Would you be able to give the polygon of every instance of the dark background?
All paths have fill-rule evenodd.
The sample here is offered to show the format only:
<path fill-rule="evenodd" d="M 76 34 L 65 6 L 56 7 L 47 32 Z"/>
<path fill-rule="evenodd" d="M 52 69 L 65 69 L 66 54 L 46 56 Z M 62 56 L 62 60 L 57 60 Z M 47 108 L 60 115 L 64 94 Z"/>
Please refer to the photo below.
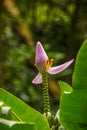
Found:
<path fill-rule="evenodd" d="M 23 100 L 28 104 L 34 108 L 42 112 L 42 85 L 40 85 L 36 86 L 32 84 L 32 81 L 38 72 L 34 65 L 35 53 L 35 46 L 37 41 L 40 41 L 44 47 L 47 53 L 50 58 L 54 58 L 54 65 L 58 65 L 65 62 L 65 61 L 70 60 L 73 58 L 75 59 L 78 51 L 82 43 L 87 36 L 87 0 L 31 0 L 1 0 L 0 3 L 0 87 L 1 87 L 7 90 Z M 61 93 L 57 84 L 57 80 L 62 80 L 70 84 L 72 84 L 72 76 L 74 68 L 74 62 L 68 69 L 61 73 L 56 75 L 52 76 L 49 77 L 49 89 L 51 104 L 51 108 L 53 113 L 55 113 L 58 108 L 59 104 L 59 100 Z"/>

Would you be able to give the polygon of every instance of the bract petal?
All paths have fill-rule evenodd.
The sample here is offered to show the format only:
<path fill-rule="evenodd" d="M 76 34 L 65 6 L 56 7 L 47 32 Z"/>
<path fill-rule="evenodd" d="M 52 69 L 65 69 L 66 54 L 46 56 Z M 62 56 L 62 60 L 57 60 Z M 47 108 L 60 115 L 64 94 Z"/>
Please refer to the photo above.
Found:
<path fill-rule="evenodd" d="M 42 76 L 39 72 L 36 77 L 33 79 L 32 83 L 34 84 L 38 84 L 42 83 Z"/>
<path fill-rule="evenodd" d="M 48 60 L 48 57 L 43 47 L 40 42 L 37 42 L 36 49 L 35 63 L 37 68 L 38 68 L 39 71 L 43 71 L 44 69 L 44 62 Z"/>
<path fill-rule="evenodd" d="M 74 59 L 71 60 L 61 65 L 54 67 L 49 68 L 47 71 L 49 74 L 56 74 L 61 72 L 67 68 L 73 61 Z"/>

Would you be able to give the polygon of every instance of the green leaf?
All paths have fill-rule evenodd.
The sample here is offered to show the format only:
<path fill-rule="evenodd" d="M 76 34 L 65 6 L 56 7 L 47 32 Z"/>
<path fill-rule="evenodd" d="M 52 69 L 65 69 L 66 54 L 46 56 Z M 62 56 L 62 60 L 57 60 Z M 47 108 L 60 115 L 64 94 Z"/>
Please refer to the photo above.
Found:
<path fill-rule="evenodd" d="M 86 89 L 87 91 L 87 40 L 85 40 L 80 49 L 77 56 L 75 66 L 73 77 L 72 83 L 72 87 L 75 89 Z"/>
<path fill-rule="evenodd" d="M 35 124 L 30 123 L 20 122 L 13 121 L 2 119 L 0 117 L 0 130 L 37 130 Z"/>
<path fill-rule="evenodd" d="M 32 108 L 26 104 L 16 97 L 5 90 L 0 88 L 0 100 L 5 103 L 5 105 L 9 106 L 10 108 L 11 106 L 11 110 L 16 117 L 21 121 L 23 122 L 27 122 L 28 124 L 28 122 L 35 123 L 37 125 L 37 129 L 39 130 L 43 129 L 44 130 L 50 130 L 48 123 L 44 116 L 37 111 Z"/>
<path fill-rule="evenodd" d="M 67 93 L 71 93 L 73 91 L 72 87 L 68 84 L 64 82 L 60 81 L 58 81 L 59 86 L 62 92 Z"/>
<path fill-rule="evenodd" d="M 77 55 L 75 66 L 73 77 L 72 84 L 73 92 L 71 93 L 65 94 L 67 93 L 62 93 L 61 97 L 60 104 L 59 116 L 61 124 L 67 129 L 72 130 L 87 130 L 87 40 L 85 40 Z M 63 87 L 64 85 L 62 84 L 61 86 Z"/>

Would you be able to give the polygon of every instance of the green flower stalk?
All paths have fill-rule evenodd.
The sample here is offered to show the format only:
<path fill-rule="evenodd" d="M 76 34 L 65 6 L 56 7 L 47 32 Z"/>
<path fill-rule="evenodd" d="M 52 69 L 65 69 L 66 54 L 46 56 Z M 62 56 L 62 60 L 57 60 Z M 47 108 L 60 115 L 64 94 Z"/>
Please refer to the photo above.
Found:
<path fill-rule="evenodd" d="M 44 72 L 42 73 L 43 87 L 43 105 L 44 113 L 46 113 L 50 112 L 50 103 L 49 98 L 48 85 L 48 74 Z"/>

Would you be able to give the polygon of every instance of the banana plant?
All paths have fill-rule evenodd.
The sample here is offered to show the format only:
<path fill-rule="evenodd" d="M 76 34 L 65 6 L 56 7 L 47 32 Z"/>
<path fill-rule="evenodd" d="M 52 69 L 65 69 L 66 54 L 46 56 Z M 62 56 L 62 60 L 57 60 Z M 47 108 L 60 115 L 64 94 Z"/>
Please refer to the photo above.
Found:
<path fill-rule="evenodd" d="M 54 60 L 53 59 L 49 59 L 43 47 L 40 42 L 37 42 L 36 48 L 35 65 L 36 67 L 39 71 L 38 75 L 36 76 L 32 82 L 32 83 L 37 84 L 43 83 L 43 108 L 44 112 L 45 113 L 41 114 L 29 106 L 27 105 L 19 99 L 10 93 L 5 90 L 1 88 L 0 89 L 0 129 L 7 130 L 11 129 L 12 130 L 16 129 L 18 130 L 22 129 L 21 130 L 27 129 L 25 130 L 58 130 L 58 121 L 57 117 L 53 117 L 55 116 L 51 114 L 50 109 L 49 95 L 48 88 L 48 74 L 55 74 L 59 73 L 68 67 L 73 61 L 73 59 L 61 65 L 53 67 L 51 67 L 53 63 Z"/>
<path fill-rule="evenodd" d="M 62 126 L 63 126 L 67 129 L 65 130 L 87 130 L 87 40 L 85 40 L 80 49 L 77 55 L 74 71 L 72 81 L 72 87 L 66 83 L 62 82 L 63 81 L 58 82 L 60 87 L 62 91 L 62 93 L 60 101 L 59 118 L 59 120 Z"/>

